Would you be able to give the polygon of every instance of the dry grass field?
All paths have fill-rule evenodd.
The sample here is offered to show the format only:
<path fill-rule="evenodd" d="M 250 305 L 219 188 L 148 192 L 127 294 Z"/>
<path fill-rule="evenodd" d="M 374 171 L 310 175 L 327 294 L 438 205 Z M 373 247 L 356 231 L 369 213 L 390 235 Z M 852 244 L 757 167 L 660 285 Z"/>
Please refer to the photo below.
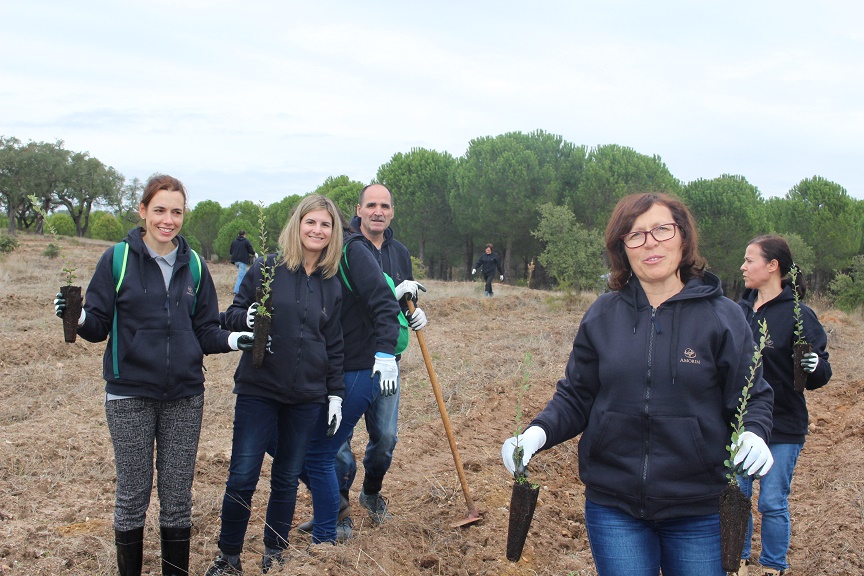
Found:
<path fill-rule="evenodd" d="M 292 534 L 290 563 L 270 574 L 396 575 L 526 575 L 587 576 L 595 574 L 583 523 L 584 491 L 577 477 L 576 442 L 568 442 L 532 460 L 532 478 L 541 484 L 540 498 L 522 560 L 511 564 L 504 557 L 511 480 L 500 462 L 500 444 L 514 432 L 518 388 L 529 381 L 523 404 L 526 421 L 546 404 L 564 367 L 580 317 L 593 298 L 496 285 L 496 298 L 483 299 L 481 284 L 429 281 L 421 302 L 430 320 L 424 333 L 456 437 L 472 495 L 483 516 L 481 522 L 461 528 L 450 526 L 466 516 L 465 503 L 420 349 L 414 341 L 402 360 L 403 382 L 399 445 L 384 487 L 395 519 L 379 528 L 371 525 L 357 504 L 358 477 L 353 498 L 356 539 L 313 556 L 307 552 L 308 536 Z M 61 323 L 53 314 L 52 300 L 60 283 L 61 261 L 41 256 L 48 240 L 23 234 L 18 250 L 0 258 L 0 539 L 0 575 L 115 575 L 112 517 L 115 477 L 112 451 L 104 416 L 101 359 L 105 344 L 63 343 Z M 800 459 L 791 499 L 793 526 L 790 575 L 864 575 L 864 319 L 817 307 L 828 334 L 834 380 L 822 390 L 808 393 L 812 432 Z M 203 574 L 216 552 L 220 508 L 230 454 L 233 408 L 232 379 L 236 353 L 208 357 L 206 404 L 194 489 L 191 574 Z M 243 557 L 246 574 L 259 574 L 263 513 L 270 484 L 264 467 Z M 86 287 L 98 258 L 109 243 L 69 240 L 66 247 L 78 268 L 79 282 Z M 160 574 L 155 489 L 145 533 L 145 574 Z M 223 310 L 227 307 L 236 270 L 227 263 L 211 263 Z M 296 521 L 304 521 L 311 513 L 310 495 L 301 488 Z M 355 436 L 355 453 L 359 454 L 366 441 L 361 423 Z"/>

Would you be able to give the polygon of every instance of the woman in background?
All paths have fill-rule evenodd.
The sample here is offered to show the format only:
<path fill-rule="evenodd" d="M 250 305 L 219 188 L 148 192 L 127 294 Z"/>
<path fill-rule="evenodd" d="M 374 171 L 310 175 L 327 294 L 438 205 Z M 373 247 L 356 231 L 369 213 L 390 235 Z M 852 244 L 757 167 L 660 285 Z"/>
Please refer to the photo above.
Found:
<path fill-rule="evenodd" d="M 788 499 L 795 467 L 808 431 L 808 414 L 804 393 L 793 390 L 793 344 L 795 339 L 794 290 L 802 299 L 807 291 L 801 273 L 797 274 L 794 283 L 789 274 L 794 263 L 788 243 L 781 236 L 767 235 L 752 239 L 748 244 L 742 266 L 745 289 L 739 302 L 752 329 L 757 333 L 759 321 L 767 320 L 769 344 L 763 352 L 763 375 L 774 391 L 773 425 L 769 445 L 775 464 L 772 473 L 760 480 L 758 510 L 762 514 L 760 568 L 762 575 L 781 575 L 788 567 L 787 556 L 791 533 Z M 827 336 L 815 313 L 802 302 L 800 308 L 805 340 L 812 345 L 813 352 L 805 355 L 801 364 L 807 375 L 806 390 L 815 390 L 827 384 L 832 374 L 826 349 Z M 753 522 L 751 516 L 739 575 L 747 574 L 746 563 L 750 557 Z M 748 496 L 752 495 L 752 479 L 742 478 L 742 489 Z"/>

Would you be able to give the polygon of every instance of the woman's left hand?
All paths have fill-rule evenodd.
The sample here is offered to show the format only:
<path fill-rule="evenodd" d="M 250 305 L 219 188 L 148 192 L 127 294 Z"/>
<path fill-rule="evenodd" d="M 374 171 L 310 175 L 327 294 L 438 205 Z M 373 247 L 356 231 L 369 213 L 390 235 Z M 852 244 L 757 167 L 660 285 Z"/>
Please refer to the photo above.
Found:
<path fill-rule="evenodd" d="M 743 474 L 759 477 L 766 475 L 772 466 L 774 461 L 769 448 L 763 439 L 753 433 L 745 430 L 739 437 L 736 443 L 733 447 L 737 444 L 737 452 L 733 461 L 733 466 Z"/>

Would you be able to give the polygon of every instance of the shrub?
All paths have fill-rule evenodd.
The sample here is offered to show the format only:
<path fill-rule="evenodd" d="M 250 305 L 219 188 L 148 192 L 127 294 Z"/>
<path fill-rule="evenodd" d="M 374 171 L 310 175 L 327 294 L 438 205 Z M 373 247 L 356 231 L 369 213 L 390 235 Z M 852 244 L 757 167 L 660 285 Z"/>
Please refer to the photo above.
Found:
<path fill-rule="evenodd" d="M 43 252 L 43 256 L 45 256 L 50 259 L 54 259 L 60 256 L 60 247 L 53 243 L 49 243 L 46 247 Z"/>
<path fill-rule="evenodd" d="M 73 218 L 67 213 L 54 213 L 45 217 L 45 222 L 46 226 L 49 230 L 53 230 L 53 235 L 74 237 L 78 234 L 76 228 Z"/>
<path fill-rule="evenodd" d="M 412 271 L 413 273 L 414 279 L 418 281 L 427 278 L 427 271 L 425 266 L 421 260 L 415 256 L 411 256 Z"/>
<path fill-rule="evenodd" d="M 854 257 L 851 269 L 848 273 L 838 273 L 835 277 L 829 284 L 829 290 L 835 306 L 840 309 L 849 312 L 864 306 L 864 255 L 859 255 Z"/>
<path fill-rule="evenodd" d="M 0 235 L 0 253 L 10 253 L 16 249 L 20 245 L 17 239 L 13 237 L 7 235 L 4 233 Z"/>

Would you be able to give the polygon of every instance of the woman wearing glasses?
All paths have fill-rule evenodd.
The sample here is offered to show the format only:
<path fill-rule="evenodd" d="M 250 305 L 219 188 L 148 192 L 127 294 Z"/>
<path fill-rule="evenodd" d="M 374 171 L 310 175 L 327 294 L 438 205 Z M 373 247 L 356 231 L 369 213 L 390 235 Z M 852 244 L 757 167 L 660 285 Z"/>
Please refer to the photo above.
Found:
<path fill-rule="evenodd" d="M 586 525 L 597 572 L 601 576 L 622 574 L 680 576 L 695 574 L 723 576 L 720 554 L 719 496 L 726 482 L 724 465 L 731 434 L 730 425 L 750 369 L 754 348 L 752 332 L 738 306 L 722 295 L 719 278 L 705 271 L 706 262 L 699 254 L 695 224 L 687 207 L 676 198 L 658 192 L 629 195 L 618 202 L 606 229 L 606 251 L 610 264 L 610 292 L 599 296 L 582 319 L 565 372 L 552 399 L 521 436 L 508 439 L 501 448 L 505 465 L 512 474 L 515 443 L 524 449 L 523 466 L 539 450 L 549 448 L 579 435 L 579 477 L 585 485 Z M 771 427 L 772 391 L 760 374 L 752 388 L 737 462 L 747 475 L 765 475 L 773 462 L 766 443 Z"/>

